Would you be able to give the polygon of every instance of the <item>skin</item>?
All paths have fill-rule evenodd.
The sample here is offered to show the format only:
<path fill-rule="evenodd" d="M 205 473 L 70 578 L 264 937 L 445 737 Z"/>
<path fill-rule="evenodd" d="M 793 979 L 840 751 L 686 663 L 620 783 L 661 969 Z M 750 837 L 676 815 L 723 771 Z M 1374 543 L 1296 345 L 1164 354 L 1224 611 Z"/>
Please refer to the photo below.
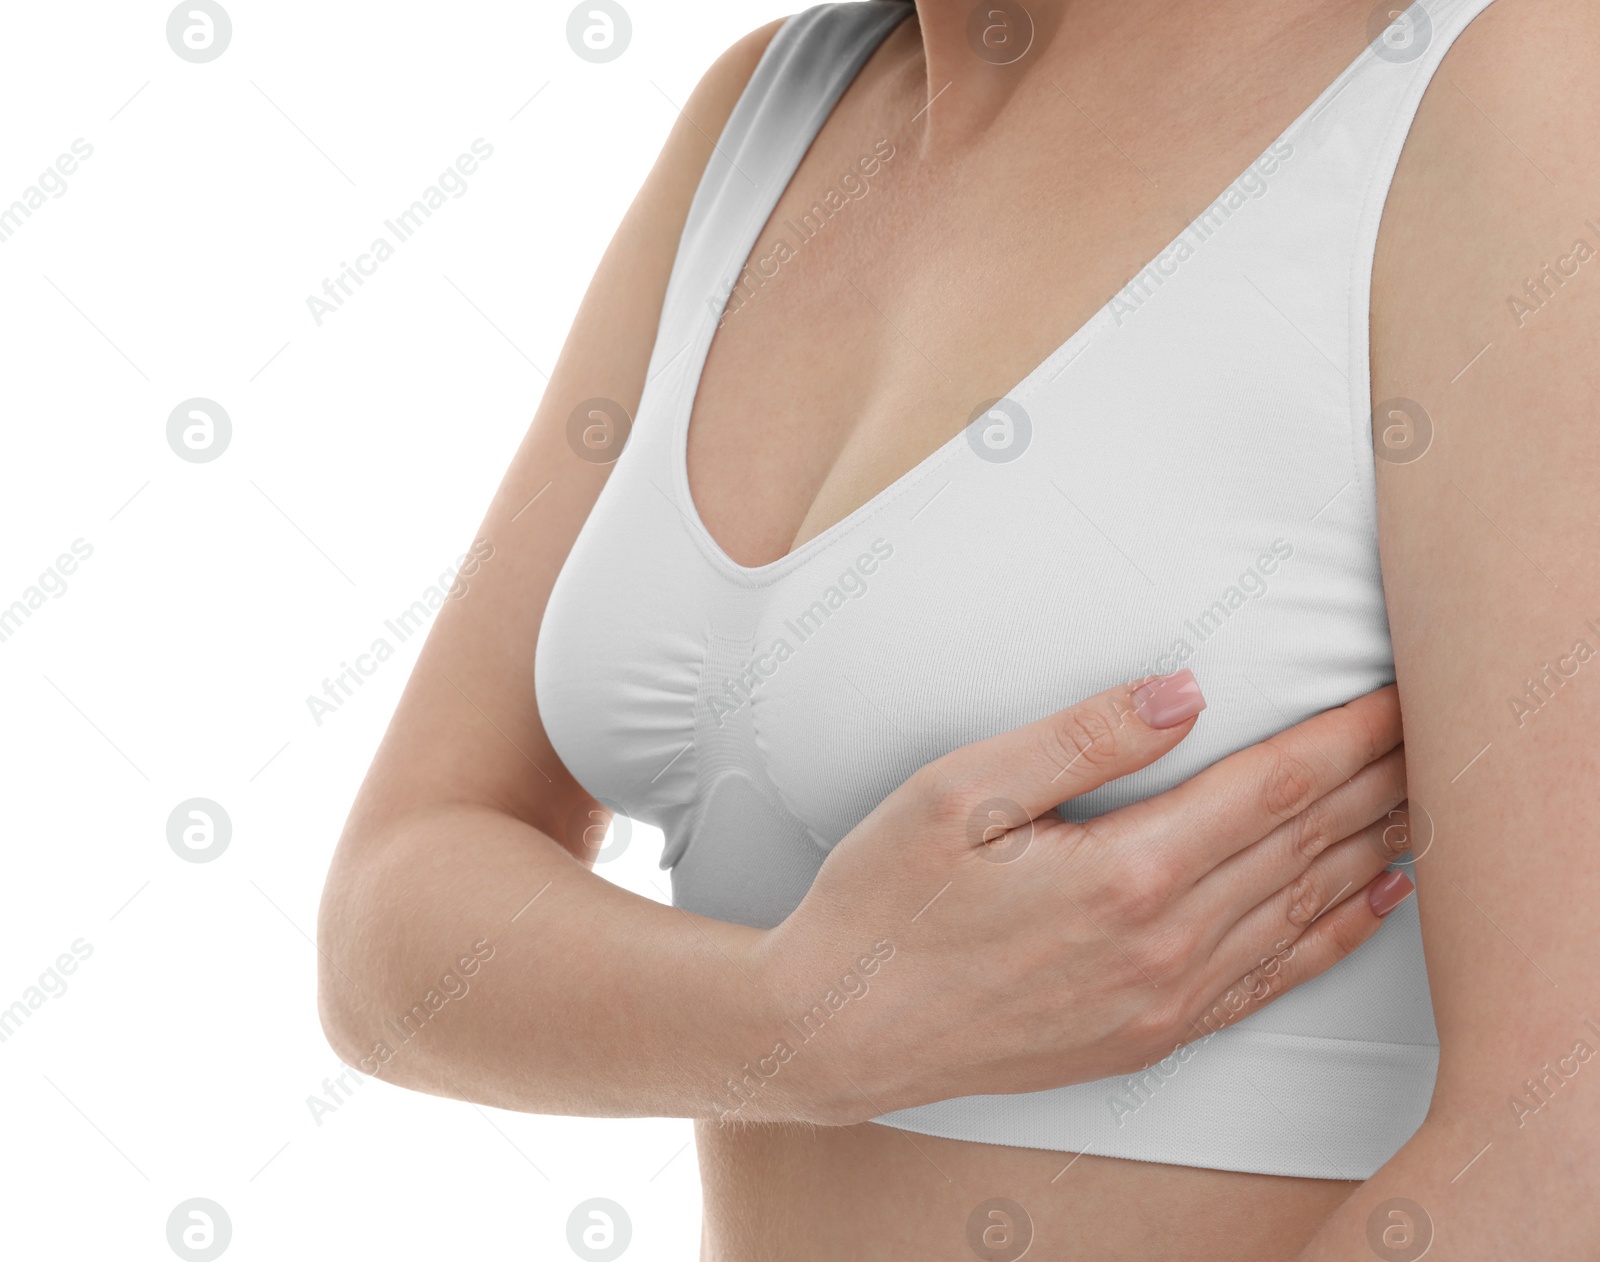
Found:
<path fill-rule="evenodd" d="M 1449 51 L 1408 140 L 1382 227 L 1373 296 L 1374 397 L 1427 400 L 1438 446 L 1410 465 L 1379 464 L 1383 557 L 1414 796 L 1432 814 L 1438 839 L 1416 867 L 1441 1047 L 1440 1083 L 1426 1124 L 1366 1185 L 1175 1167 L 940 1140 L 871 1124 L 795 1125 L 782 1116 L 834 1122 L 811 1080 L 797 1073 L 750 1126 L 696 1125 L 706 1199 L 704 1259 L 969 1257 L 965 1219 L 978 1201 L 1000 1195 L 1026 1204 L 1036 1224 L 1031 1258 L 1368 1259 L 1367 1216 L 1388 1197 L 1424 1204 L 1444 1258 L 1581 1255 L 1599 1230 L 1582 1190 L 1594 1181 L 1599 1094 L 1580 1071 L 1519 1127 L 1506 1097 L 1576 1041 L 1600 994 L 1579 928 L 1600 890 L 1582 848 L 1595 820 L 1585 794 L 1600 692 L 1581 672 L 1520 729 L 1508 716 L 1506 695 L 1600 614 L 1588 558 L 1598 527 L 1585 509 L 1600 459 L 1585 413 L 1595 382 L 1586 361 L 1600 289 L 1581 271 L 1523 329 L 1509 325 L 1504 298 L 1600 209 L 1590 170 L 1597 124 L 1594 22 L 1568 0 L 1499 0 Z M 1034 7 L 1039 28 L 1029 60 L 1001 69 L 976 60 L 965 45 L 966 7 L 935 0 L 882 44 L 826 123 L 774 215 L 792 215 L 883 135 L 898 149 L 883 178 L 717 332 L 689 430 L 689 479 L 700 515 L 725 552 L 746 566 L 774 559 L 843 518 L 960 429 L 977 401 L 1003 393 L 1095 311 L 1298 114 L 1365 44 L 1368 5 L 1231 0 L 1194 15 L 1143 0 Z M 529 658 L 545 596 L 608 470 L 571 459 L 564 417 L 577 400 L 602 394 L 635 410 L 678 230 L 708 151 L 775 24 L 743 40 L 709 71 L 600 267 L 535 421 L 485 519 L 498 559 L 441 613 L 340 841 L 321 917 L 323 1022 L 337 1051 L 355 1065 L 372 1053 L 373 1014 L 404 1010 L 452 953 L 488 936 L 499 952 L 474 985 L 485 998 L 383 1063 L 382 1076 L 424 1091 L 543 1112 L 706 1116 L 706 1067 L 738 1063 L 772 1026 L 763 1008 L 728 1004 L 727 963 L 760 961 L 760 935 L 638 899 L 588 873 L 569 821 L 592 803 L 557 760 L 537 719 Z M 1455 379 L 1489 339 L 1496 347 Z"/>
<path fill-rule="evenodd" d="M 1600 963 L 1591 940 L 1600 882 L 1594 851 L 1600 688 L 1570 653 L 1579 638 L 1600 650 L 1600 634 L 1582 624 L 1600 616 L 1595 501 L 1600 449 L 1593 404 L 1600 386 L 1592 350 L 1600 318 L 1600 285 L 1582 266 L 1519 324 L 1506 299 L 1582 236 L 1600 246 L 1600 184 L 1592 154 L 1600 133 L 1600 95 L 1592 70 L 1600 45 L 1600 21 L 1590 5 L 1499 0 L 1457 40 L 1420 109 L 1414 140 L 1402 157 L 1380 238 L 1373 303 L 1373 399 L 1424 399 L 1436 432 L 1424 456 L 1402 464 L 1378 461 L 1380 534 L 1412 793 L 1435 819 L 1436 843 L 1416 865 L 1421 921 L 1442 1057 L 1432 1108 L 1420 1131 L 1320 1229 L 1301 1262 L 1369 1261 L 1365 1223 L 1383 1201 L 1403 1197 L 1422 1206 L 1433 1228 L 1432 1258 L 1592 1257 L 1600 1246 L 1600 1213 L 1593 1198 L 1600 1156 L 1600 1063 L 1572 1056 L 1578 1040 L 1599 1055 Z M 1528 678 L 1565 656 L 1574 674 L 1520 724 L 1510 703 Z M 1530 1103 L 1524 1083 L 1556 1071 Z"/>

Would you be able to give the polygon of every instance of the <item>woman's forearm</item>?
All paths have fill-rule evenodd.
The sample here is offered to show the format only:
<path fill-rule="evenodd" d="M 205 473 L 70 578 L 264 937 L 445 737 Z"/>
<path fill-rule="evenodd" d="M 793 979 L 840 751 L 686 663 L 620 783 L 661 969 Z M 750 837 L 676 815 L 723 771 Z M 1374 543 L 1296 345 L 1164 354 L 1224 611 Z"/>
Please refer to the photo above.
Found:
<path fill-rule="evenodd" d="M 401 1086 L 511 1109 L 552 1114 L 718 1117 L 743 1103 L 727 1083 L 771 1046 L 778 1008 L 752 973 L 747 957 L 759 930 L 702 918 L 630 893 L 597 876 L 537 829 L 488 807 L 450 803 L 394 821 L 379 834 L 342 845 L 329 877 L 319 923 L 321 1015 L 330 1042 L 348 1064 Z M 804 1065 L 765 1082 L 759 1098 L 738 1109 L 742 1120 L 806 1120 Z"/>
<path fill-rule="evenodd" d="M 1538 1128 L 1519 1125 L 1515 1111 L 1507 1107 L 1508 1092 L 1524 1085 L 1490 1080 L 1481 1083 L 1476 1099 L 1437 1106 L 1411 1140 L 1331 1215 L 1293 1262 L 1399 1262 L 1424 1256 L 1454 1262 L 1500 1262 L 1504 1259 L 1593 1257 L 1600 1229 L 1591 1173 L 1596 1164 L 1596 1108 L 1593 1098 L 1583 1099 L 1581 1076 L 1572 1095 L 1538 1117 Z M 1578 1076 L 1580 1062 L 1574 1057 L 1564 1062 Z"/>

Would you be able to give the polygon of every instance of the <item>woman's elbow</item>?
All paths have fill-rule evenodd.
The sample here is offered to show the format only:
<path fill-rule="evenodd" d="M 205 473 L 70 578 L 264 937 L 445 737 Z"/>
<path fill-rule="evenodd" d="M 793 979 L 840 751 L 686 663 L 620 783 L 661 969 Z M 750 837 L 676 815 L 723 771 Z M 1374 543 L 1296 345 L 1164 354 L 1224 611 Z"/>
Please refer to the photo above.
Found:
<path fill-rule="evenodd" d="M 317 923 L 317 1009 L 325 1039 L 343 1062 L 359 1068 L 362 1060 L 370 1057 L 373 1048 L 369 1011 L 374 983 L 372 953 L 373 934 L 359 931 L 362 874 L 346 855 L 337 855 L 325 884 Z"/>

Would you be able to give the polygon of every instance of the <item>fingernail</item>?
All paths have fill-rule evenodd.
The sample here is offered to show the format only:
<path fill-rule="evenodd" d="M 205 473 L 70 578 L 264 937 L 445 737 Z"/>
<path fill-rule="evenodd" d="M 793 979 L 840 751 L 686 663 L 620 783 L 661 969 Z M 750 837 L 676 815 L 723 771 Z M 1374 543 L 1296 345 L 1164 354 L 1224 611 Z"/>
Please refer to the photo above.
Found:
<path fill-rule="evenodd" d="M 1374 882 L 1369 892 L 1369 903 L 1374 913 L 1380 917 L 1385 916 L 1408 897 L 1414 888 L 1414 884 L 1403 871 L 1392 870 L 1385 873 Z"/>
<path fill-rule="evenodd" d="M 1174 673 L 1154 680 L 1135 689 L 1132 695 L 1135 710 L 1148 725 L 1155 728 L 1170 728 L 1194 716 L 1207 706 L 1192 670 L 1185 668 Z"/>

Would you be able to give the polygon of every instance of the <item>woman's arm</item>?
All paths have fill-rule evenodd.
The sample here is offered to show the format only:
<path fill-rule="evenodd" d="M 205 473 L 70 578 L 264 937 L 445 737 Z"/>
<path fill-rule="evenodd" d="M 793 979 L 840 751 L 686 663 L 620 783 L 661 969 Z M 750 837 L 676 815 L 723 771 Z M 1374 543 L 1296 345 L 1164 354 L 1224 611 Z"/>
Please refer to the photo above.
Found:
<path fill-rule="evenodd" d="M 1413 1258 L 1431 1232 L 1430 1257 L 1449 1261 L 1594 1257 L 1600 1254 L 1600 900 L 1600 366 L 1600 15 L 1582 0 L 1499 0 L 1457 41 L 1424 101 L 1394 184 L 1380 244 L 1373 303 L 1374 397 L 1418 400 L 1431 420 L 1431 446 L 1419 457 L 1403 417 L 1375 416 L 1383 567 L 1403 711 L 1411 800 L 1431 814 L 1435 839 L 1416 865 L 1419 907 L 1442 1056 L 1431 1111 L 1414 1138 L 1326 1223 L 1301 1262 Z"/>
<path fill-rule="evenodd" d="M 754 931 L 690 918 L 591 875 L 568 821 L 598 807 L 560 764 L 540 721 L 534 698 L 532 652 L 551 587 L 612 466 L 581 459 L 568 447 L 567 414 L 582 400 L 600 395 L 636 412 L 677 245 L 697 183 L 733 106 L 779 23 L 770 23 L 740 40 L 715 62 L 688 100 L 646 182 L 620 225 L 589 287 L 537 412 L 478 533 L 495 551 L 463 596 L 440 610 L 344 829 L 327 882 L 319 917 L 321 1017 L 330 1043 L 348 1063 L 413 1088 L 509 1106 L 601 1115 L 654 1091 L 665 1114 L 684 1101 L 667 1076 L 670 1054 L 734 1065 L 745 1054 L 739 1022 L 750 1006 L 728 991 L 720 952 Z M 652 1083 L 624 1080 L 637 1058 L 614 1058 L 610 1072 L 586 1075 L 582 1100 L 567 1094 L 525 1049 L 550 1046 L 552 1020 L 562 1025 L 557 1043 L 576 1063 L 645 1037 L 661 1048 Z"/>

